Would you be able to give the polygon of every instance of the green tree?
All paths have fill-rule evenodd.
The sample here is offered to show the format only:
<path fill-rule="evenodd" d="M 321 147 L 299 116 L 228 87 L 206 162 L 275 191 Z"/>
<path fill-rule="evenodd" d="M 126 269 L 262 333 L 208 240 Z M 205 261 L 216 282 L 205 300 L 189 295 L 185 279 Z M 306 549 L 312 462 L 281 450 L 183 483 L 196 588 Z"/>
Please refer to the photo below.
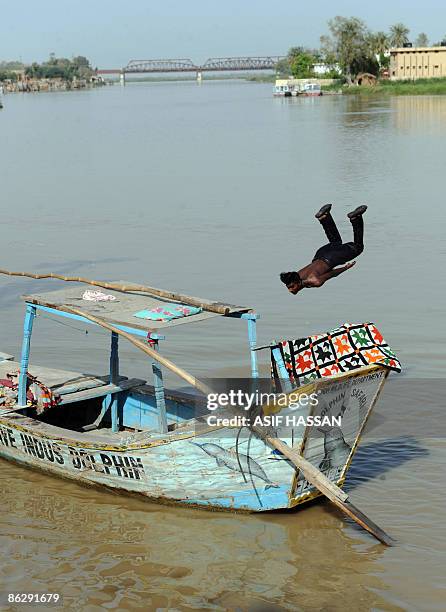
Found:
<path fill-rule="evenodd" d="M 291 62 L 292 61 L 302 53 L 305 51 L 304 47 L 300 46 L 295 46 L 297 47 L 291 47 L 288 52 L 287 56 L 289 61 Z"/>
<path fill-rule="evenodd" d="M 87 78 L 91 76 L 94 72 L 92 68 L 88 59 L 84 56 L 77 56 L 72 59 L 72 64 L 75 70 L 76 75 L 80 78 Z"/>
<path fill-rule="evenodd" d="M 278 75 L 287 76 L 291 73 L 291 69 L 290 65 L 289 60 L 288 58 L 284 58 L 279 61 L 276 65 L 276 72 Z"/>
<path fill-rule="evenodd" d="M 320 60 L 324 63 L 329 67 L 331 72 L 337 72 L 338 64 L 337 56 L 336 51 L 333 40 L 328 36 L 324 35 L 320 37 L 321 46 L 320 49 Z"/>
<path fill-rule="evenodd" d="M 82 67 L 81 66 L 85 67 L 90 68 L 90 63 L 88 59 L 84 56 L 77 56 L 72 59 L 72 63 L 76 66 Z"/>
<path fill-rule="evenodd" d="M 369 43 L 370 33 L 366 25 L 361 19 L 353 17 L 349 18 L 337 16 L 328 22 L 328 25 L 331 36 L 327 36 L 321 37 L 321 43 L 325 54 L 332 54 L 341 68 L 348 84 L 352 84 L 355 76 L 373 61 Z"/>
<path fill-rule="evenodd" d="M 410 41 L 408 37 L 410 30 L 405 25 L 401 23 L 397 23 L 390 27 L 390 34 L 389 39 L 392 47 L 402 47 L 406 43 Z"/>
<path fill-rule="evenodd" d="M 369 39 L 370 49 L 373 54 L 380 56 L 386 52 L 390 47 L 388 35 L 384 31 L 379 31 L 370 35 Z"/>
<path fill-rule="evenodd" d="M 18 78 L 16 73 L 12 71 L 4 70 L 0 68 L 0 82 L 8 80 L 15 82 Z"/>
<path fill-rule="evenodd" d="M 417 47 L 426 47 L 429 45 L 429 41 L 428 37 L 426 33 L 423 32 L 418 35 L 416 39 L 415 44 Z"/>
<path fill-rule="evenodd" d="M 24 64 L 21 62 L 17 60 L 12 60 L 14 61 L 0 61 L 0 69 L 3 70 L 20 70 L 24 69 Z"/>
<path fill-rule="evenodd" d="M 25 73 L 32 78 L 61 78 L 67 81 L 71 81 L 75 78 L 87 78 L 94 73 L 87 58 L 83 56 L 77 56 L 72 60 L 65 58 L 57 58 L 53 52 L 48 61 L 41 64 L 35 62 L 30 66 L 27 67 Z"/>
<path fill-rule="evenodd" d="M 43 74 L 43 71 L 41 66 L 36 62 L 35 62 L 30 66 L 28 66 L 25 70 L 25 75 L 34 78 L 42 78 Z"/>
<path fill-rule="evenodd" d="M 370 48 L 371 56 L 377 59 L 378 64 L 381 69 L 389 67 L 390 61 L 390 57 L 384 54 L 387 52 L 390 47 L 389 38 L 387 34 L 382 31 L 378 31 L 378 32 L 370 34 L 369 39 L 369 44 Z"/>
<path fill-rule="evenodd" d="M 314 56 L 309 53 L 305 51 L 294 57 L 290 64 L 292 75 L 296 78 L 308 78 L 314 76 L 313 67 L 315 60 Z"/>
<path fill-rule="evenodd" d="M 301 46 L 290 47 L 286 57 L 277 63 L 276 72 L 282 75 L 288 75 L 291 73 L 296 78 L 307 78 L 313 76 L 313 65 L 320 60 L 320 52 L 307 49 Z"/>

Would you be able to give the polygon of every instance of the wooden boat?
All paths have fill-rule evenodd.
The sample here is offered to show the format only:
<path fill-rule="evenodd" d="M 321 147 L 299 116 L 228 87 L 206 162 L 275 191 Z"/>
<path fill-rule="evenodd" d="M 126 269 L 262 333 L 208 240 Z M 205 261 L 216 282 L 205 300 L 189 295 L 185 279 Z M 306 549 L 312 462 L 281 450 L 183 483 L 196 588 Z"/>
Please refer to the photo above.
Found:
<path fill-rule="evenodd" d="M 301 97 L 299 96 L 308 97 L 320 96 L 323 94 L 320 83 L 316 80 L 303 81 L 302 79 L 295 79 L 291 78 L 289 79 L 277 79 L 273 88 L 273 96 L 286 97 Z"/>
<path fill-rule="evenodd" d="M 318 83 L 309 82 L 304 84 L 300 91 L 300 95 L 307 97 L 317 97 L 321 96 L 323 92 L 322 92 L 320 84 Z"/>
<path fill-rule="evenodd" d="M 170 321 L 157 321 L 135 318 L 134 313 L 145 309 L 164 308 L 171 300 L 134 291 L 127 293 L 109 291 L 116 301 L 88 302 L 82 300 L 83 290 L 96 287 L 79 285 L 66 289 L 24 297 L 26 308 L 21 359 L 15 362 L 12 356 L 0 353 L 0 380 L 20 370 L 17 401 L 9 407 L 0 404 L 0 457 L 89 485 L 159 502 L 216 509 L 255 512 L 295 507 L 322 494 L 285 456 L 272 448 L 249 427 L 214 425 L 217 413 L 209 411 L 204 398 L 192 393 L 165 390 L 161 365 L 155 359 L 151 365 L 153 384 L 137 378 L 127 378 L 119 374 L 118 333 L 111 331 L 110 371 L 104 376 L 29 365 L 31 337 L 36 314 L 67 318 L 87 324 L 97 321 L 128 336 L 148 339 L 157 352 L 168 328 L 207 320 L 219 316 L 247 321 L 252 381 L 258 380 L 256 333 L 257 314 L 249 308 L 193 298 L 204 306 L 200 312 Z M 263 416 L 268 416 L 278 437 L 326 475 L 331 483 L 342 484 L 358 445 L 362 431 L 387 377 L 388 369 L 370 364 L 349 373 L 318 380 L 297 389 L 288 388 L 283 392 L 286 400 L 282 407 L 264 401 Z M 40 413 L 27 401 L 28 374 L 51 392 L 54 405 Z M 308 417 L 337 415 L 342 404 L 342 426 L 329 429 L 309 426 Z M 305 396 L 320 398 L 316 406 L 299 402 Z M 283 429 L 278 417 L 289 420 Z M 83 315 L 76 314 L 81 303 Z M 276 354 L 281 371 L 283 366 Z"/>

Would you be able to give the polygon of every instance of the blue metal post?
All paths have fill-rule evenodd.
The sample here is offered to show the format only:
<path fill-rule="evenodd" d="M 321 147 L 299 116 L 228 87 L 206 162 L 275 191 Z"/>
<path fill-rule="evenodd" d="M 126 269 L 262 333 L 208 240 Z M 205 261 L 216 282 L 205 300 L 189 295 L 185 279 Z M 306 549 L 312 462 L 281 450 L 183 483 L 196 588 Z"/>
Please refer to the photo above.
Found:
<path fill-rule="evenodd" d="M 119 363 L 118 340 L 119 336 L 116 332 L 112 332 L 111 337 L 110 369 L 110 375 L 109 380 L 110 384 L 117 384 L 119 377 Z M 118 414 L 118 394 L 111 394 L 110 398 L 112 430 L 113 433 L 119 431 Z"/>
<path fill-rule="evenodd" d="M 166 433 L 168 430 L 166 410 L 164 388 L 162 371 L 159 365 L 156 361 L 152 361 L 152 368 L 154 379 L 155 398 L 158 411 L 158 424 L 160 433 Z M 153 346 L 154 350 L 159 351 L 158 341 L 155 339 Z"/>
<path fill-rule="evenodd" d="M 254 379 L 259 377 L 257 362 L 257 353 L 255 350 L 257 341 L 256 324 L 256 318 L 252 317 L 248 318 L 248 335 L 250 347 L 251 361 L 251 374 Z"/>
<path fill-rule="evenodd" d="M 24 333 L 23 338 L 21 360 L 19 380 L 18 399 L 18 405 L 21 407 L 26 407 L 27 403 L 26 397 L 27 385 L 27 375 L 29 362 L 30 346 L 33 324 L 36 313 L 36 308 L 30 304 L 26 304 L 26 312 L 24 322 Z"/>

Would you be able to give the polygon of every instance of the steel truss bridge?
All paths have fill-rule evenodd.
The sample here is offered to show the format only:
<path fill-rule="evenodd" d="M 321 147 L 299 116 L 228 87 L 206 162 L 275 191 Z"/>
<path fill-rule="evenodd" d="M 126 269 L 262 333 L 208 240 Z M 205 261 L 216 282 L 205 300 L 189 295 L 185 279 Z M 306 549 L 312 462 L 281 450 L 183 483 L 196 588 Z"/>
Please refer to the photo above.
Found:
<path fill-rule="evenodd" d="M 113 70 L 97 70 L 98 74 L 113 74 L 119 73 L 123 75 L 128 74 L 155 73 L 184 72 L 194 72 L 198 74 L 204 72 L 227 71 L 243 71 L 266 70 L 274 70 L 278 62 L 284 58 L 284 56 L 263 56 L 261 57 L 237 57 L 211 58 L 201 65 L 196 65 L 191 59 L 160 59 L 138 60 L 130 60 L 124 68 Z"/>

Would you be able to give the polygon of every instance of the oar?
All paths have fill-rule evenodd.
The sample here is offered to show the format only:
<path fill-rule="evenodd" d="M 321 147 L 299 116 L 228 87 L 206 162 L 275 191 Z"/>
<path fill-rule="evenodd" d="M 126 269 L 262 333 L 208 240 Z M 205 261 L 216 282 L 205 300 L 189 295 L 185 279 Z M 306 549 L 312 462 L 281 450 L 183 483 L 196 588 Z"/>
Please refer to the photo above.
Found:
<path fill-rule="evenodd" d="M 92 280 L 81 277 L 70 277 L 52 273 L 42 274 L 38 274 L 27 272 L 16 272 L 0 269 L 0 274 L 38 279 L 52 278 L 70 282 L 78 282 L 113 290 L 124 292 L 142 292 L 190 305 L 202 308 L 204 310 L 224 315 L 227 315 L 231 310 L 231 306 L 226 304 L 216 303 L 218 302 L 210 303 L 204 302 L 198 298 L 178 293 L 171 292 L 148 286 L 131 283 L 125 284 L 110 282 Z"/>
<path fill-rule="evenodd" d="M 252 431 L 269 445 L 278 450 L 303 473 L 306 479 L 339 508 L 381 542 L 389 546 L 393 545 L 394 541 L 378 526 L 350 502 L 348 500 L 348 495 L 332 482 L 319 470 L 296 451 L 280 440 L 265 434 L 261 428 L 252 426 Z M 132 335 L 113 326 L 101 319 L 74 307 L 68 307 L 64 305 L 60 310 L 83 317 L 110 331 L 122 336 L 153 359 L 173 372 L 188 383 L 206 395 L 214 392 L 210 387 L 139 340 L 135 339 Z M 58 308 L 52 304 L 52 308 Z"/>

